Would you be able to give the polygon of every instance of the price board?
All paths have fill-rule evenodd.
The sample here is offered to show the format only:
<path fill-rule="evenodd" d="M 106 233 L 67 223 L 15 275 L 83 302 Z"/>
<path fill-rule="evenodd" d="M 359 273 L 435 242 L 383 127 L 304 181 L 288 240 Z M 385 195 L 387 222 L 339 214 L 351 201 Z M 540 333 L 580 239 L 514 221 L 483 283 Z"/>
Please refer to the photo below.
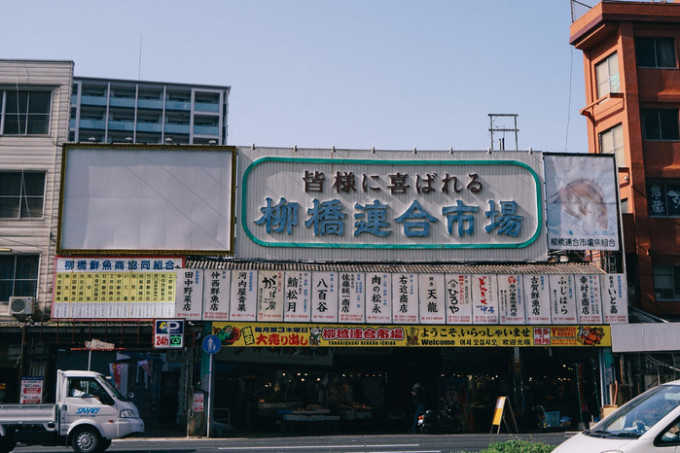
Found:
<path fill-rule="evenodd" d="M 154 349 L 179 349 L 184 347 L 184 320 L 155 320 L 154 325 Z"/>

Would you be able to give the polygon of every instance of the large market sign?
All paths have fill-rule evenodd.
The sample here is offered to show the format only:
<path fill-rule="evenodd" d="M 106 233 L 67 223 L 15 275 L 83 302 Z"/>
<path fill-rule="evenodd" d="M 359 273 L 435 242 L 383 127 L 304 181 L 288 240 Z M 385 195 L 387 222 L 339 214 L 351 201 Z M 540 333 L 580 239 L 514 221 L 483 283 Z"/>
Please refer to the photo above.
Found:
<path fill-rule="evenodd" d="M 540 261 L 547 259 L 547 246 L 542 226 L 544 218 L 542 155 L 514 152 L 491 155 L 480 152 L 458 152 L 454 155 L 440 152 L 423 153 L 313 150 L 301 151 L 239 148 L 240 212 L 238 216 L 243 235 L 239 234 L 237 257 L 249 258 L 371 261 L 389 259 L 416 261 L 453 261 L 473 259 L 477 261 Z"/>
<path fill-rule="evenodd" d="M 448 326 L 370 325 L 365 326 L 321 324 L 316 325 L 300 324 L 260 323 L 213 323 L 211 332 L 220 339 L 223 346 L 244 347 L 317 347 L 321 346 L 346 347 L 501 347 L 611 347 L 611 331 L 609 326 L 602 325 L 549 326 Z"/>

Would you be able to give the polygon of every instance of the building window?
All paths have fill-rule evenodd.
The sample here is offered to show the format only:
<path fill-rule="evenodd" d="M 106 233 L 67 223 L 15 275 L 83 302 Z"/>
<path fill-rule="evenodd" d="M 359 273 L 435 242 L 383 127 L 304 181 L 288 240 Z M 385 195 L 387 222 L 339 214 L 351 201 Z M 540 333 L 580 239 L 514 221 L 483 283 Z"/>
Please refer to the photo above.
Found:
<path fill-rule="evenodd" d="M 653 267 L 655 294 L 655 298 L 658 300 L 680 300 L 680 266 L 672 264 L 654 264 Z"/>
<path fill-rule="evenodd" d="M 664 108 L 643 108 L 641 111 L 642 138 L 645 140 L 678 140 L 680 136 L 678 120 L 678 109 Z"/>
<path fill-rule="evenodd" d="M 43 215 L 44 195 L 45 189 L 45 172 L 17 171 L 0 171 L 0 218 L 6 219 L 27 218 L 41 218 Z"/>
<path fill-rule="evenodd" d="M 649 210 L 650 216 L 659 217 L 680 217 L 680 181 L 676 180 L 669 180 L 665 181 L 653 181 L 649 182 L 647 190 Z"/>
<path fill-rule="evenodd" d="M 621 123 L 599 134 L 600 152 L 606 154 L 615 154 L 618 167 L 625 167 L 626 163 L 624 151 L 623 134 L 623 129 Z"/>
<path fill-rule="evenodd" d="M 623 214 L 627 214 L 630 213 L 629 201 L 626 197 L 625 199 L 622 199 L 620 204 L 621 206 L 621 211 Z"/>
<path fill-rule="evenodd" d="M 635 40 L 636 58 L 638 67 L 662 68 L 676 68 L 675 43 L 673 38 L 649 37 L 637 37 Z"/>
<path fill-rule="evenodd" d="M 603 97 L 612 92 L 620 92 L 620 83 L 618 61 L 618 54 L 615 52 L 595 66 L 597 86 L 597 97 L 599 98 Z"/>
<path fill-rule="evenodd" d="M 49 124 L 51 100 L 51 93 L 44 91 L 2 91 L 3 107 L 0 113 L 0 133 L 7 135 L 32 135 L 47 134 L 49 131 Z"/>
<path fill-rule="evenodd" d="M 39 262 L 39 255 L 0 255 L 0 301 L 8 302 L 10 297 L 17 296 L 36 297 L 37 293 Z"/>

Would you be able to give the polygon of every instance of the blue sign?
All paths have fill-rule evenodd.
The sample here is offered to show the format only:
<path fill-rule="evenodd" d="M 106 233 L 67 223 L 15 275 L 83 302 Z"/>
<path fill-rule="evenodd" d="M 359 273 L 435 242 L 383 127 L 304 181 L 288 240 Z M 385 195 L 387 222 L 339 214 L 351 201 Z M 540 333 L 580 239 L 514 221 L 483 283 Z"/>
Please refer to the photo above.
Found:
<path fill-rule="evenodd" d="M 204 352 L 211 355 L 216 353 L 220 350 L 221 346 L 221 342 L 219 338 L 215 335 L 209 335 L 204 338 L 202 343 L 202 347 Z"/>

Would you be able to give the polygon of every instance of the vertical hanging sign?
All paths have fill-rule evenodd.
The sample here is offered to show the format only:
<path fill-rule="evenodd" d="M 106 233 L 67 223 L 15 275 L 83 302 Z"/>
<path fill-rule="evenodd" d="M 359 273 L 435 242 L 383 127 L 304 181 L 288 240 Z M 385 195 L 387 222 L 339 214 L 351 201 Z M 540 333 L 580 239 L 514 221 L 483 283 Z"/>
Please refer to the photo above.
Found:
<path fill-rule="evenodd" d="M 419 319 L 418 314 L 418 291 L 416 274 L 392 274 L 392 300 L 393 322 L 396 324 L 417 324 Z"/>
<path fill-rule="evenodd" d="M 446 316 L 445 279 L 443 274 L 418 274 L 419 302 L 419 322 L 422 324 L 444 324 L 446 320 Z"/>
<path fill-rule="evenodd" d="M 311 301 L 312 316 L 311 317 L 312 322 L 327 322 L 334 323 L 338 321 L 338 274 L 334 272 L 314 272 L 312 276 Z"/>
<path fill-rule="evenodd" d="M 496 280 L 496 275 L 472 275 L 473 324 L 497 324 L 499 319 Z"/>
<path fill-rule="evenodd" d="M 291 322 L 309 322 L 311 314 L 310 299 L 311 272 L 285 272 L 284 291 L 284 321 Z"/>
<path fill-rule="evenodd" d="M 258 271 L 258 285 L 257 304 L 258 308 L 257 321 L 279 322 L 283 321 L 283 272 L 279 271 Z"/>
<path fill-rule="evenodd" d="M 524 295 L 524 289 L 522 283 L 522 276 L 517 274 L 510 275 L 497 275 L 498 289 L 498 294 L 500 321 L 501 324 L 525 324 Z"/>
<path fill-rule="evenodd" d="M 227 270 L 204 270 L 204 287 L 203 292 L 205 300 L 203 306 L 203 320 L 207 321 L 220 320 L 229 320 L 229 301 L 230 281 L 231 273 Z"/>
<path fill-rule="evenodd" d="M 577 322 L 573 281 L 574 275 L 565 274 L 565 275 L 549 275 L 550 287 L 550 300 L 553 324 L 576 324 Z"/>
<path fill-rule="evenodd" d="M 202 312 L 203 286 L 203 271 L 195 269 L 176 269 L 177 281 L 177 287 L 175 303 L 175 317 L 190 320 L 201 320 Z"/>
<path fill-rule="evenodd" d="M 339 301 L 339 308 L 338 321 L 342 323 L 361 323 L 365 322 L 364 278 L 364 273 L 339 273 L 340 286 Z"/>
<path fill-rule="evenodd" d="M 230 321 L 255 321 L 257 312 L 257 271 L 249 270 L 232 270 L 230 300 Z"/>
<path fill-rule="evenodd" d="M 602 323 L 601 295 L 599 275 L 576 275 L 574 279 L 575 283 L 575 289 L 577 313 L 578 322 L 584 324 L 597 324 Z"/>
<path fill-rule="evenodd" d="M 602 298 L 604 322 L 612 324 L 617 323 L 628 323 L 628 300 L 626 274 L 607 274 L 603 276 L 602 289 Z"/>
<path fill-rule="evenodd" d="M 523 278 L 525 301 L 525 309 L 526 319 L 528 324 L 550 324 L 551 320 L 549 280 L 547 276 L 531 274 L 532 275 L 524 275 Z"/>
<path fill-rule="evenodd" d="M 471 299 L 472 295 L 471 282 L 471 275 L 465 274 L 446 274 L 446 320 L 447 324 L 472 324 L 472 304 Z"/>
<path fill-rule="evenodd" d="M 366 322 L 376 324 L 387 324 L 392 322 L 392 305 L 391 301 L 392 291 L 392 278 L 391 274 L 383 273 L 366 273 Z"/>

